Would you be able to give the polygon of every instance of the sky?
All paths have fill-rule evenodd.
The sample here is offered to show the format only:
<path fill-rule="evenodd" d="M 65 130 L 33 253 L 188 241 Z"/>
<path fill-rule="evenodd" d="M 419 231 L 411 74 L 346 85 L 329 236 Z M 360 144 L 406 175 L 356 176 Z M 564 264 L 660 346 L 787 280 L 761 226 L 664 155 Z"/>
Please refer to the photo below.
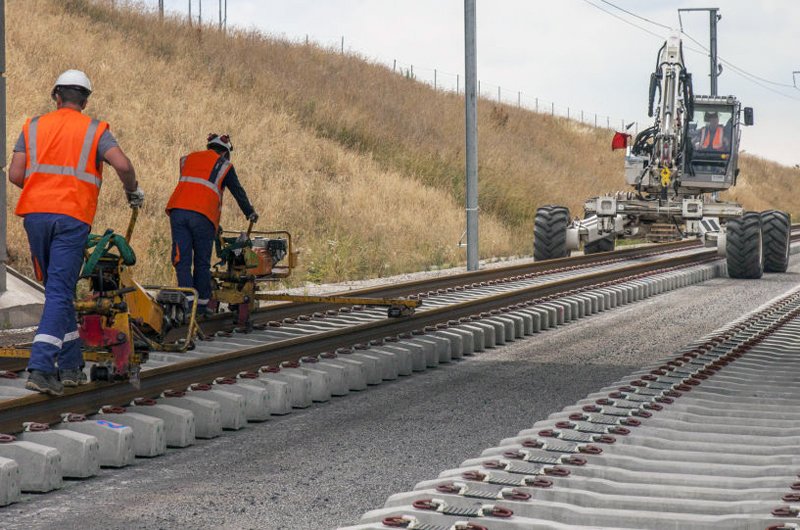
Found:
<path fill-rule="evenodd" d="M 503 101 L 535 107 L 537 97 L 540 110 L 549 110 L 553 104 L 557 113 L 579 118 L 582 109 L 585 121 L 619 126 L 623 120 L 647 126 L 647 88 L 658 50 L 670 31 L 662 26 L 679 28 L 678 8 L 718 7 L 722 16 L 718 23 L 718 54 L 727 64 L 719 78 L 719 94 L 735 94 L 745 106 L 755 107 L 755 125 L 742 131 L 742 150 L 789 165 L 800 164 L 800 91 L 793 86 L 793 71 L 800 70 L 800 31 L 796 28 L 800 15 L 800 2 L 793 0 L 720 0 L 716 1 L 636 0 L 477 0 L 478 75 L 484 97 L 498 98 L 497 86 Z M 367 58 L 406 69 L 413 65 L 418 79 L 432 83 L 435 69 L 437 85 L 455 90 L 457 74 L 463 91 L 464 47 L 463 0 L 228 0 L 228 25 L 260 30 L 274 36 L 300 41 L 306 38 L 338 49 L 344 36 L 344 51 L 357 53 Z M 687 67 L 693 74 L 696 94 L 709 94 L 709 61 L 707 53 L 710 19 L 706 12 L 683 13 L 683 30 L 700 44 L 683 37 Z M 203 19 L 218 17 L 218 0 L 203 0 Z M 186 13 L 189 0 L 165 0 L 167 9 Z M 647 22 L 615 8 L 611 4 L 657 23 Z M 195 17 L 200 0 L 191 0 Z"/>

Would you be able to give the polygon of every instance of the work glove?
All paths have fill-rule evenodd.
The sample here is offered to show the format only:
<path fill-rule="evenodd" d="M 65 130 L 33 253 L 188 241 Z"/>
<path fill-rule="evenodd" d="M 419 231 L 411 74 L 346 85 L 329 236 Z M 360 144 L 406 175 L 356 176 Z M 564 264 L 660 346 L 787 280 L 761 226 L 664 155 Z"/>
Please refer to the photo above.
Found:
<path fill-rule="evenodd" d="M 141 207 L 144 201 L 144 193 L 137 184 L 137 189 L 131 192 L 126 190 L 126 196 L 129 204 L 132 208 L 136 208 Z"/>
<path fill-rule="evenodd" d="M 256 212 L 252 212 L 247 218 L 249 222 L 255 223 L 258 221 L 259 217 L 259 216 Z"/>

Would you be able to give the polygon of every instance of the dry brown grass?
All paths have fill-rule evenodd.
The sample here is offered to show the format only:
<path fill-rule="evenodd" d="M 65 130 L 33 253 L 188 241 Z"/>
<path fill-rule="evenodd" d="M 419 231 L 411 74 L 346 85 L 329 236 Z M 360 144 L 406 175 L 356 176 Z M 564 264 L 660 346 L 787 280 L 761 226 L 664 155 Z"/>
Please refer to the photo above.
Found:
<path fill-rule="evenodd" d="M 197 30 L 175 20 L 162 25 L 153 17 L 135 9 L 115 12 L 86 0 L 31 0 L 8 3 L 8 21 L 36 21 L 8 24 L 9 148 L 26 117 L 50 110 L 49 85 L 61 70 L 71 67 L 87 70 L 97 88 L 87 112 L 108 121 L 137 168 L 148 200 L 134 240 L 140 257 L 139 273 L 149 281 L 171 282 L 168 224 L 163 209 L 177 176 L 177 161 L 182 154 L 201 147 L 207 131 L 229 131 L 236 146 L 233 160 L 266 228 L 287 228 L 295 233 L 302 248 L 302 279 L 333 280 L 375 276 L 462 262 L 464 251 L 455 247 L 463 230 L 463 98 L 442 93 L 357 57 L 337 54 L 314 46 L 293 45 L 251 32 L 235 32 L 226 37 L 211 29 Z M 481 256 L 529 253 L 532 218 L 536 207 L 546 203 L 566 204 L 577 214 L 585 197 L 622 187 L 621 154 L 609 151 L 610 133 L 573 122 L 484 101 L 479 105 Z M 751 207 L 782 200 L 790 211 L 800 211 L 782 189 L 793 170 L 749 158 L 742 165 L 745 184 L 736 196 Z M 107 173 L 95 229 L 124 228 L 128 209 L 112 171 Z M 10 244 L 13 262 L 25 268 L 26 242 L 20 221 L 10 220 Z M 241 217 L 230 197 L 222 220 L 225 227 L 241 227 Z M 19 194 L 12 192 L 9 202 L 12 208 Z"/>

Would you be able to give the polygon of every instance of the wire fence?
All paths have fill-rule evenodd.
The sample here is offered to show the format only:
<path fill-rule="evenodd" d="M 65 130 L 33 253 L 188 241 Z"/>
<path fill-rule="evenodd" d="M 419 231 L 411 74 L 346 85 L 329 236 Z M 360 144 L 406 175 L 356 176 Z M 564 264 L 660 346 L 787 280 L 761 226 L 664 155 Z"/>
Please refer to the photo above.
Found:
<path fill-rule="evenodd" d="M 586 125 L 613 130 L 628 131 L 634 135 L 651 124 L 606 114 L 560 103 L 479 79 L 478 84 L 478 94 L 482 100 L 526 109 L 535 112 L 568 119 Z M 464 79 L 463 75 L 436 68 L 430 68 L 403 62 L 396 59 L 390 61 L 377 59 L 371 61 L 385 66 L 396 74 L 426 84 L 439 91 L 460 94 L 464 94 Z M 307 36 L 300 38 L 287 38 L 286 40 L 297 44 L 312 45 L 334 52 L 356 56 L 363 58 L 362 53 L 349 47 L 344 36 Z"/>
<path fill-rule="evenodd" d="M 478 84 L 478 93 L 481 100 L 522 108 L 535 112 L 568 119 L 585 125 L 614 130 L 627 131 L 635 135 L 651 124 L 581 108 L 580 106 L 567 105 L 479 79 Z M 398 60 L 367 59 L 376 64 L 381 64 L 392 70 L 395 74 L 426 84 L 439 91 L 460 94 L 464 94 L 464 79 L 462 75 L 444 70 L 406 63 Z M 185 11 L 172 12 L 184 14 L 191 23 L 200 26 L 226 28 L 228 11 L 233 9 L 233 5 L 228 8 L 226 0 L 189 0 Z M 292 37 L 270 34 L 270 37 L 301 45 L 314 46 L 334 52 L 365 59 L 364 53 L 352 48 L 342 35 L 307 35 L 303 37 Z M 165 6 L 163 0 L 96 0 L 113 6 L 132 3 L 157 12 Z M 199 17 L 204 6 L 209 16 L 206 20 Z M 210 7 L 217 7 L 219 20 L 214 19 L 215 12 Z"/>

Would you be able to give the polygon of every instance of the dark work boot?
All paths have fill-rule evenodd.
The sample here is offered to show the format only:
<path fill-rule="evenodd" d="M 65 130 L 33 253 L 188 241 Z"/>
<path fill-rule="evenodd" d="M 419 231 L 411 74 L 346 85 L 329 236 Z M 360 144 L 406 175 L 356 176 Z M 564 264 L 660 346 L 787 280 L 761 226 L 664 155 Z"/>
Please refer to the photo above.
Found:
<path fill-rule="evenodd" d="M 58 380 L 54 374 L 50 374 L 36 370 L 32 370 L 29 375 L 25 388 L 31 390 L 50 395 L 57 396 L 63 395 L 63 385 Z"/>

